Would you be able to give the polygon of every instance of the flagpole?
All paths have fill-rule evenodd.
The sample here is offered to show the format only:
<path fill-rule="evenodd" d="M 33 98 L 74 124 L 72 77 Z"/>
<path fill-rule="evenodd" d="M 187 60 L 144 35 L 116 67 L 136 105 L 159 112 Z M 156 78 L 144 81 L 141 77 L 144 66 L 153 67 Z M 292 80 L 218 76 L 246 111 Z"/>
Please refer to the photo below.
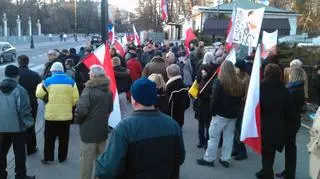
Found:
<path fill-rule="evenodd" d="M 101 0 L 101 32 L 102 42 L 105 44 L 108 39 L 107 35 L 106 34 L 106 19 L 110 20 L 109 19 L 108 14 L 108 0 Z"/>

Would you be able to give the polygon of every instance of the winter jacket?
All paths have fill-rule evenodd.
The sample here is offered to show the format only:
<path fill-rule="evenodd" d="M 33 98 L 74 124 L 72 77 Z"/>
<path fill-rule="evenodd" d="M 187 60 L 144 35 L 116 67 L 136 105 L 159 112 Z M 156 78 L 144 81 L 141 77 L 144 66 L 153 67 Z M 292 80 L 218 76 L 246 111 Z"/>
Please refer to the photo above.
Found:
<path fill-rule="evenodd" d="M 113 109 L 113 101 L 112 94 L 109 89 L 109 81 L 104 78 L 100 79 L 94 79 L 90 80 L 86 83 L 86 87 L 84 89 L 76 106 L 75 113 L 75 121 L 79 124 L 81 140 L 86 143 L 97 143 L 107 139 L 108 135 L 108 120 L 109 116 Z"/>
<path fill-rule="evenodd" d="M 275 147 L 279 151 L 281 151 L 286 143 L 288 136 L 288 122 L 294 118 L 292 114 L 292 103 L 288 91 L 283 84 L 279 81 L 269 81 L 263 80 L 260 87 L 260 99 L 261 121 L 262 146 L 268 147 L 269 146 Z"/>
<path fill-rule="evenodd" d="M 180 68 L 182 68 L 183 74 L 183 81 L 186 86 L 191 86 L 193 83 L 193 70 L 191 62 L 189 58 L 183 56 L 179 58 L 178 61 L 181 65 Z"/>
<path fill-rule="evenodd" d="M 189 108 L 190 104 L 190 99 L 188 93 L 188 89 L 184 84 L 181 76 L 177 76 L 168 80 L 167 85 L 166 83 L 167 88 L 167 92 L 169 96 L 169 104 L 170 116 L 177 121 L 180 125 L 181 126 L 183 126 L 184 122 L 184 114 L 186 109 Z"/>
<path fill-rule="evenodd" d="M 0 133 L 24 132 L 28 128 L 34 125 L 34 120 L 31 113 L 31 108 L 27 91 L 22 87 L 18 84 L 17 80 L 9 78 L 5 78 L 0 84 L 0 112 L 1 116 L 0 121 Z"/>
<path fill-rule="evenodd" d="M 75 69 L 76 70 L 75 73 L 75 79 L 74 79 L 76 83 L 78 88 L 79 94 L 81 94 L 83 89 L 84 89 L 85 85 L 85 84 L 89 79 L 89 74 L 90 70 L 82 63 L 78 65 Z"/>
<path fill-rule="evenodd" d="M 48 78 L 41 83 L 37 86 L 36 95 L 39 99 L 44 99 L 47 94 L 48 96 L 48 101 L 45 106 L 45 120 L 52 121 L 65 121 L 72 120 L 72 107 L 75 105 L 79 98 L 78 90 L 75 81 L 62 72 L 53 73 L 53 76 Z"/>
<path fill-rule="evenodd" d="M 126 61 L 120 54 L 116 53 L 117 54 L 110 56 L 113 58 L 114 57 L 118 57 L 119 58 L 121 62 L 121 66 L 126 67 Z"/>
<path fill-rule="evenodd" d="M 130 75 L 132 82 L 133 82 L 141 77 L 142 71 L 143 70 L 142 67 L 141 63 L 138 60 L 134 59 L 129 59 L 131 60 L 127 61 L 127 65 L 126 63 L 127 69 L 129 69 Z"/>
<path fill-rule="evenodd" d="M 29 67 L 21 67 L 19 68 L 20 72 L 19 83 L 28 93 L 30 103 L 32 110 L 32 115 L 35 119 L 37 115 L 38 104 L 37 99 L 37 98 L 35 95 L 36 89 L 38 84 L 41 83 L 41 78 L 39 74 L 29 69 L 27 68 Z"/>
<path fill-rule="evenodd" d="M 115 66 L 114 69 L 115 76 L 117 87 L 118 93 L 128 92 L 130 90 L 131 84 L 132 83 L 130 75 L 128 70 L 125 68 L 121 66 Z"/>
<path fill-rule="evenodd" d="M 295 81 L 297 82 L 291 82 L 287 84 L 287 88 L 289 92 L 289 94 L 291 98 L 293 103 L 292 108 L 293 108 L 292 111 L 294 118 L 290 119 L 288 127 L 288 131 L 290 135 L 296 134 L 301 126 L 301 113 L 303 112 L 302 109 L 305 102 L 304 87 L 304 82 L 300 81 Z"/>
<path fill-rule="evenodd" d="M 113 130 L 106 151 L 97 159 L 96 166 L 96 175 L 101 179 L 109 179 L 113 178 L 122 179 L 148 179 L 152 178 L 163 179 L 177 179 L 179 176 L 179 167 L 183 164 L 185 157 L 185 152 L 181 129 L 180 129 L 178 124 L 170 117 L 156 110 L 141 110 L 133 112 L 131 116 L 121 121 Z"/>
<path fill-rule="evenodd" d="M 153 50 L 149 51 L 146 51 L 144 52 L 139 60 L 141 63 L 144 68 L 151 60 L 154 56 L 155 55 L 155 51 Z"/>
<path fill-rule="evenodd" d="M 155 108 L 159 109 L 162 112 L 168 115 L 170 115 L 169 104 L 169 95 L 162 89 L 158 89 L 158 92 L 157 101 L 155 105 Z"/>
<path fill-rule="evenodd" d="M 63 66 L 65 65 L 61 60 L 57 58 L 58 59 L 55 59 L 51 61 L 49 61 L 45 64 L 43 73 L 42 74 L 42 79 L 44 80 L 49 77 L 51 77 L 52 74 L 50 70 L 52 65 L 54 64 L 52 63 L 59 62 L 63 64 Z"/>
<path fill-rule="evenodd" d="M 165 82 L 169 81 L 168 80 L 166 69 L 167 66 L 163 58 L 153 58 L 150 63 L 147 64 L 143 70 L 142 75 L 143 76 L 147 77 L 154 73 L 159 74 L 161 74 L 163 77 Z"/>
<path fill-rule="evenodd" d="M 212 116 L 218 115 L 226 118 L 230 118 L 235 119 L 239 117 L 241 110 L 240 112 L 241 104 L 241 96 L 232 96 L 230 95 L 224 90 L 222 85 L 219 79 L 216 79 L 213 84 L 213 87 L 211 99 L 211 110 Z"/>

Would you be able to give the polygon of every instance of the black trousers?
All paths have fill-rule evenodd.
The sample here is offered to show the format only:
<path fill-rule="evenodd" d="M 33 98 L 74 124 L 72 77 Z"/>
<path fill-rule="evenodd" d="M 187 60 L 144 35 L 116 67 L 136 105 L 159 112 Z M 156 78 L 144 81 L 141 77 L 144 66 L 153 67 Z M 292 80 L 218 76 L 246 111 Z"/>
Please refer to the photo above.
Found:
<path fill-rule="evenodd" d="M 233 152 L 235 152 L 236 155 L 241 156 L 247 156 L 247 153 L 246 148 L 243 142 L 240 141 L 240 137 L 242 124 L 242 117 L 240 118 L 236 121 L 236 128 L 234 137 Z"/>
<path fill-rule="evenodd" d="M 35 125 L 31 127 L 26 130 L 26 138 L 27 154 L 33 153 L 37 146 L 36 134 L 35 129 Z M 32 110 L 31 112 L 34 119 L 34 123 L 36 122 L 37 112 L 38 105 L 37 104 L 33 104 L 32 106 Z"/>
<path fill-rule="evenodd" d="M 210 120 L 199 120 L 198 123 L 198 130 L 199 140 L 199 144 L 203 145 L 207 145 L 207 143 L 209 139 L 209 134 Z"/>
<path fill-rule="evenodd" d="M 45 128 L 44 135 L 45 139 L 44 146 L 44 160 L 49 161 L 53 161 L 54 159 L 54 151 L 56 138 L 58 137 L 59 141 L 58 156 L 59 161 L 63 161 L 67 159 L 68 148 L 69 138 L 70 125 L 71 121 L 45 121 Z"/>
<path fill-rule="evenodd" d="M 15 171 L 16 175 L 15 178 L 18 179 L 24 179 L 26 176 L 26 163 L 25 142 L 25 134 L 24 132 L 21 132 L 17 133 L 0 133 L 0 179 L 6 179 L 8 174 L 6 170 L 7 166 L 7 154 L 12 144 L 15 157 Z"/>
<path fill-rule="evenodd" d="M 296 133 L 289 136 L 287 144 L 285 146 L 285 178 L 288 179 L 295 179 L 296 169 L 297 155 L 296 138 Z"/>
<path fill-rule="evenodd" d="M 274 174 L 273 167 L 276 151 L 276 147 L 272 147 L 271 145 L 262 144 L 262 159 L 263 175 L 263 179 L 274 179 Z"/>

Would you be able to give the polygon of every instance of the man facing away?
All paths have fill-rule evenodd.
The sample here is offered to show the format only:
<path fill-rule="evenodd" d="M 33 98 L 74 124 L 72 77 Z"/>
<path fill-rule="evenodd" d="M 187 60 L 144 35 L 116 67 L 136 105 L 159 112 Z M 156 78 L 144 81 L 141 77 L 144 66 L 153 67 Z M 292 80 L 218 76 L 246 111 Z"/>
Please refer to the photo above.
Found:
<path fill-rule="evenodd" d="M 36 120 L 37 115 L 38 105 L 37 99 L 35 95 L 36 89 L 38 84 L 41 83 L 41 78 L 39 74 L 33 71 L 28 68 L 29 62 L 29 57 L 25 55 L 22 55 L 18 57 L 19 69 L 20 73 L 19 84 L 24 88 L 25 88 L 29 96 L 30 104 L 32 109 L 31 113 L 34 120 Z M 27 154 L 30 155 L 36 152 L 37 152 L 37 143 L 35 131 L 35 125 L 34 125 L 29 128 L 28 128 L 26 132 L 26 136 Z"/>
<path fill-rule="evenodd" d="M 156 84 L 146 78 L 142 78 L 135 81 L 131 88 L 131 99 L 134 110 L 133 114 L 125 119 L 121 120 L 119 124 L 114 128 L 106 151 L 97 159 L 96 166 L 96 176 L 102 179 L 116 178 L 131 179 L 149 178 L 170 179 L 175 179 L 179 178 L 179 167 L 183 164 L 185 157 L 185 152 L 181 129 L 176 121 L 155 109 L 154 106 L 157 100 L 157 93 Z"/>
<path fill-rule="evenodd" d="M 27 91 L 22 87 L 18 84 L 19 74 L 19 68 L 13 65 L 8 65 L 5 69 L 5 76 L 4 80 L 0 84 L 0 128 L 0 178 L 5 179 L 9 176 L 6 170 L 7 166 L 7 154 L 12 144 L 15 157 L 15 173 L 16 171 L 15 179 L 34 179 L 34 176 L 27 176 L 26 168 L 25 135 L 25 131 L 34 124 L 34 121 L 31 114 L 31 108 Z"/>

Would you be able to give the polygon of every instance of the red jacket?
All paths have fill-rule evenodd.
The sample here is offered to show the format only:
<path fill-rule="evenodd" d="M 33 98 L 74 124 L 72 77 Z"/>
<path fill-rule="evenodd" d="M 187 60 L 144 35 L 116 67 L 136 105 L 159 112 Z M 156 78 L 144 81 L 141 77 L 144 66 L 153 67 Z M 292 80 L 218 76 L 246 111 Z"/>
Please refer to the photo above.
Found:
<path fill-rule="evenodd" d="M 142 71 L 143 69 L 141 63 L 136 59 L 131 59 L 127 61 L 126 66 L 127 64 L 127 69 L 131 70 L 130 71 L 130 76 L 132 80 L 132 82 L 133 82 L 141 77 Z"/>

